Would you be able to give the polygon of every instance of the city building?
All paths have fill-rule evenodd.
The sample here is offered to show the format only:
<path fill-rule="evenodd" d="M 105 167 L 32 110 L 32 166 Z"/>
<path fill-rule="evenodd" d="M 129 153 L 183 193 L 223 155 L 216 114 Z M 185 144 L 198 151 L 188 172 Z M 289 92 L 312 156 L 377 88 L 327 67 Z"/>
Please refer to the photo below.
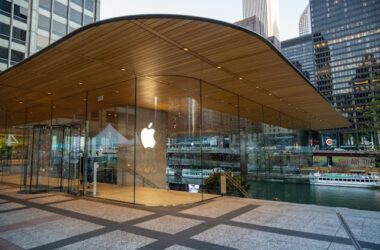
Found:
<path fill-rule="evenodd" d="M 379 91 L 380 77 L 380 1 L 372 0 L 349 0 L 341 1 L 331 0 L 323 1 L 311 0 L 310 4 L 314 49 L 314 62 L 316 69 L 315 83 L 320 92 L 329 100 L 332 105 L 352 122 L 350 127 L 333 130 L 322 131 L 320 140 L 322 148 L 327 149 L 335 148 L 350 149 L 371 149 L 379 147 L 379 131 L 374 130 L 374 123 L 380 122 L 371 115 L 367 115 L 372 102 Z"/>
<path fill-rule="evenodd" d="M 313 39 L 311 34 L 291 39 L 281 42 L 281 51 L 293 65 L 309 79 L 311 83 L 315 84 L 315 77 L 314 56 L 313 58 L 314 52 Z"/>
<path fill-rule="evenodd" d="M 251 17 L 255 17 L 255 21 L 259 24 L 253 27 L 258 27 L 258 30 L 251 30 L 267 38 L 275 45 L 275 47 L 279 49 L 281 45 L 279 35 L 279 24 L 278 1 L 276 0 L 243 0 L 243 20 Z"/>
<path fill-rule="evenodd" d="M 299 36 L 301 36 L 306 35 L 311 33 L 311 28 L 310 11 L 310 5 L 308 4 L 302 13 L 300 17 L 299 24 Z"/>
<path fill-rule="evenodd" d="M 260 177 L 268 173 L 288 173 L 313 164 L 309 130 L 344 127 L 350 124 L 316 90 L 308 81 L 269 41 L 257 34 L 232 24 L 204 18 L 173 15 L 143 15 L 121 17 L 97 22 L 81 28 L 0 74 L 0 181 L 21 185 L 21 191 L 30 192 L 58 190 L 78 194 L 142 204 L 177 204 L 193 202 L 215 197 L 220 191 L 220 186 L 205 180 L 213 173 L 231 171 L 245 179 L 249 175 Z M 278 130 L 288 132 L 279 137 Z"/>
<path fill-rule="evenodd" d="M 67 34 L 80 27 L 99 20 L 99 16 L 100 0 L 39 0 L 35 1 L 29 0 L 0 0 L 0 71 L 3 71 L 9 67 L 18 63 L 22 60 L 63 37 Z"/>

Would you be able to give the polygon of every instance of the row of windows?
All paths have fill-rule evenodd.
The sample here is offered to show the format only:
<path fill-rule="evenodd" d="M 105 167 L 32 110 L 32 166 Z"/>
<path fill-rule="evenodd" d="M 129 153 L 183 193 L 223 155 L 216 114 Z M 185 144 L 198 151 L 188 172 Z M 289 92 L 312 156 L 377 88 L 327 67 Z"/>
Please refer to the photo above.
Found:
<path fill-rule="evenodd" d="M 54 13 L 63 17 L 67 17 L 67 4 L 65 5 L 57 1 L 55 1 L 54 4 Z M 39 6 L 42 8 L 47 10 L 50 11 L 52 6 L 52 0 L 40 0 Z M 92 12 L 95 12 L 95 8 L 94 10 L 95 5 L 94 0 L 85 0 L 85 9 L 86 9 Z M 71 2 L 83 7 L 83 0 L 71 0 Z M 6 0 L 2 0 L 0 1 L 4 1 Z"/>
<path fill-rule="evenodd" d="M 26 23 L 27 21 L 28 14 L 28 10 L 27 9 L 16 4 L 14 4 L 14 6 L 13 15 L 16 20 Z M 9 17 L 11 16 L 12 6 L 11 2 L 10 2 L 6 0 L 0 0 L 0 13 L 1 13 Z"/>
<path fill-rule="evenodd" d="M 23 60 L 25 56 L 26 55 L 22 52 L 17 51 L 15 50 L 11 50 L 11 61 L 15 62 L 19 62 Z M 0 46 L 0 58 L 1 62 L 7 63 L 8 59 L 8 49 Z"/>
<path fill-rule="evenodd" d="M 18 28 L 14 26 L 12 31 L 13 35 L 12 40 L 16 42 L 21 44 L 25 44 L 26 40 L 26 31 Z M 10 36 L 10 25 L 2 23 L 0 23 L 0 37 L 8 40 Z"/>

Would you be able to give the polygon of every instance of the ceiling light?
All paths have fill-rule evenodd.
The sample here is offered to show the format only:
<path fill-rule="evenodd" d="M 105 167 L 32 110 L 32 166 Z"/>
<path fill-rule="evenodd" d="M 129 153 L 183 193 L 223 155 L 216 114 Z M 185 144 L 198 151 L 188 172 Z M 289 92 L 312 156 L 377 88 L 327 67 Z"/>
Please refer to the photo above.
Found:
<path fill-rule="evenodd" d="M 23 104 L 22 100 L 21 102 L 20 100 L 19 104 Z"/>
<path fill-rule="evenodd" d="M 243 78 L 241 77 L 239 77 L 239 80 L 243 80 Z"/>
<path fill-rule="evenodd" d="M 83 83 L 81 82 L 77 83 L 80 85 L 83 85 Z"/>
<path fill-rule="evenodd" d="M 256 89 L 259 89 L 259 86 L 256 86 Z"/>
<path fill-rule="evenodd" d="M 221 66 L 217 66 L 218 70 L 219 69 L 223 68 Z"/>
<path fill-rule="evenodd" d="M 269 96 L 273 95 L 271 94 L 273 93 L 268 93 Z"/>
<path fill-rule="evenodd" d="M 190 50 L 187 48 L 182 49 L 185 51 L 186 51 Z"/>
<path fill-rule="evenodd" d="M 50 95 L 53 93 L 49 92 L 46 94 Z"/>
<path fill-rule="evenodd" d="M 126 71 L 126 69 L 122 68 L 121 71 Z"/>

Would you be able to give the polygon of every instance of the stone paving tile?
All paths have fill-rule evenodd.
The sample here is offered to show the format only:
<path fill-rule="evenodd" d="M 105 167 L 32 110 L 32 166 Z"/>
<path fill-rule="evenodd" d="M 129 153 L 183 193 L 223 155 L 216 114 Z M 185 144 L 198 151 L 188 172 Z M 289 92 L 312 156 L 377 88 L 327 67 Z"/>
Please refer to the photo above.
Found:
<path fill-rule="evenodd" d="M 7 191 L 2 193 L 1 194 L 12 197 L 20 199 L 31 199 L 56 195 L 53 193 L 40 193 L 36 194 L 24 193 L 18 193 L 19 189 L 13 190 L 14 189 L 10 190 L 4 190 L 2 191 Z"/>
<path fill-rule="evenodd" d="M 149 215 L 153 214 L 153 213 L 146 211 L 136 209 L 132 208 L 124 207 L 97 202 L 79 199 L 80 200 L 69 201 L 50 205 L 50 206 L 72 211 L 105 219 L 118 222 L 123 222 L 143 217 Z"/>
<path fill-rule="evenodd" d="M 342 244 L 335 243 L 331 243 L 331 244 L 328 249 L 329 250 L 355 250 L 355 247 L 353 246 Z"/>
<path fill-rule="evenodd" d="M 308 239 L 265 232 L 226 225 L 218 225 L 191 238 L 224 246 L 242 249 L 306 249 L 310 250 L 315 249 L 326 249 L 330 244 L 330 242 L 321 241 Z"/>
<path fill-rule="evenodd" d="M 175 234 L 179 232 L 189 228 L 197 225 L 203 222 L 198 220 L 184 218 L 173 216 L 167 215 L 158 218 L 137 224 L 136 226 L 143 228 L 171 234 Z"/>
<path fill-rule="evenodd" d="M 202 216 L 206 217 L 215 218 L 238 209 L 242 207 L 246 206 L 246 204 L 242 202 L 237 201 L 235 202 L 229 202 L 228 200 L 222 199 L 218 199 L 207 203 L 197 206 L 181 211 L 181 213 Z"/>
<path fill-rule="evenodd" d="M 196 250 L 193 248 L 191 248 L 179 245 L 175 245 L 171 246 L 165 249 L 166 250 Z"/>
<path fill-rule="evenodd" d="M 380 244 L 380 219 L 374 219 L 370 218 L 372 219 L 365 219 L 364 223 L 363 224 L 363 229 L 360 236 L 359 235 L 358 240 L 371 242 L 375 243 Z"/>
<path fill-rule="evenodd" d="M 294 208 L 290 211 L 288 206 L 283 207 L 277 206 L 264 205 L 232 219 L 234 221 L 253 224 L 266 226 L 300 231 L 328 235 L 335 235 L 341 223 L 335 213 L 334 214 L 325 212 L 326 213 L 317 212 L 310 210 L 302 210 L 298 208 Z"/>
<path fill-rule="evenodd" d="M 55 195 L 53 196 L 44 197 L 40 198 L 32 199 L 30 201 L 35 203 L 42 204 L 50 203 L 54 202 L 65 201 L 75 199 L 75 197 L 73 196 Z"/>
<path fill-rule="evenodd" d="M 156 240 L 146 237 L 118 230 L 105 234 L 87 239 L 83 241 L 72 244 L 58 249 L 62 250 L 89 249 L 93 250 L 102 249 L 121 249 L 126 250 L 139 248 L 149 244 Z"/>
<path fill-rule="evenodd" d="M 44 223 L 33 226 L 5 232 L 1 233 L 0 237 L 13 243 L 23 248 L 31 248 L 39 246 L 84 233 L 98 229 L 102 227 L 98 225 L 91 223 L 79 220 L 66 217 L 66 218 L 59 220 Z"/>
<path fill-rule="evenodd" d="M 22 222 L 38 218 L 46 217 L 47 216 L 54 215 L 54 213 L 49 212 L 34 208 L 27 208 L 25 209 L 3 213 L 0 214 L 0 226 L 3 226 Z"/>
<path fill-rule="evenodd" d="M 23 205 L 18 203 L 10 202 L 8 203 L 6 203 L 0 204 L 0 211 L 3 211 L 12 209 L 26 207 Z"/>

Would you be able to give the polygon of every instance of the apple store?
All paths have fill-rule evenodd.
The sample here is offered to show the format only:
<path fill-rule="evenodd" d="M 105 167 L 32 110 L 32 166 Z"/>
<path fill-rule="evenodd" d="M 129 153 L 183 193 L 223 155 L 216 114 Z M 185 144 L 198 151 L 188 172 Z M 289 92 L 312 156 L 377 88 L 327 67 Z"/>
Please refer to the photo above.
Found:
<path fill-rule="evenodd" d="M 121 17 L 92 24 L 78 30 L 0 74 L 0 182 L 18 185 L 23 192 L 61 191 L 74 194 L 148 205 L 169 205 L 184 204 L 212 198 L 220 195 L 220 183 L 212 179 L 217 175 L 229 173 L 242 179 L 263 178 L 269 173 L 282 174 L 312 165 L 310 138 L 311 130 L 349 126 L 348 122 L 335 110 L 282 54 L 261 36 L 239 27 L 219 21 L 195 17 L 171 15 L 146 15 Z"/>

